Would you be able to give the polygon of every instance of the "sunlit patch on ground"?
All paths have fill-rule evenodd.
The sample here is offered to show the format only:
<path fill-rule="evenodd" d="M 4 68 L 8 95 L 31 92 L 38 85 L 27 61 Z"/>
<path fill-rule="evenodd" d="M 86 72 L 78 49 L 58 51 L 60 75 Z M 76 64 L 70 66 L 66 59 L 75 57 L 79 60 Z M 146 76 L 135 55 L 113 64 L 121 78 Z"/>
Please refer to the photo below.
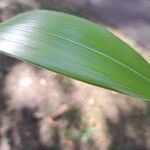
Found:
<path fill-rule="evenodd" d="M 53 128 L 58 128 L 62 135 L 61 134 L 62 139 L 66 139 L 65 134 L 69 134 L 69 138 L 73 139 L 79 136 L 81 141 L 88 142 L 88 140 L 93 139 L 98 147 L 102 149 L 108 149 L 111 143 L 111 139 L 110 134 L 107 127 L 107 119 L 113 124 L 117 124 L 120 120 L 120 114 L 129 115 L 135 107 L 139 111 L 146 109 L 146 104 L 141 101 L 136 101 L 132 98 L 115 93 L 117 92 L 112 92 L 93 86 L 83 83 L 79 81 L 73 80 L 67 78 L 48 71 L 39 69 L 23 63 L 19 63 L 11 68 L 10 72 L 6 79 L 5 86 L 5 92 L 8 96 L 7 103 L 10 110 L 20 110 L 24 108 L 29 108 L 35 110 L 34 114 L 35 118 L 40 119 L 39 126 L 40 127 L 39 132 L 41 139 L 42 143 L 50 146 L 49 140 L 53 137 Z M 69 120 L 64 120 L 63 117 L 68 110 L 72 107 L 69 106 L 77 106 L 77 108 L 82 110 L 81 116 L 82 120 L 79 125 L 71 126 L 67 132 L 67 125 Z M 127 134 L 136 138 L 136 137 L 133 131 L 134 126 L 132 124 L 128 124 L 126 129 Z M 86 125 L 85 132 L 81 126 L 84 126 Z M 58 122 L 52 121 L 57 119 L 58 117 Z M 71 116 L 73 120 L 75 116 Z M 76 110 L 74 113 L 77 114 Z M 69 144 L 69 140 L 67 143 Z"/>

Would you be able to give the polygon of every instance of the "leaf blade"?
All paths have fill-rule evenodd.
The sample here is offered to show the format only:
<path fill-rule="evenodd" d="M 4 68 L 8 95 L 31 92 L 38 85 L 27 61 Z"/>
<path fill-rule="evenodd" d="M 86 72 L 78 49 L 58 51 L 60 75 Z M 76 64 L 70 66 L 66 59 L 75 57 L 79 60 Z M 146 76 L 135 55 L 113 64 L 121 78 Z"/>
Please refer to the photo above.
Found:
<path fill-rule="evenodd" d="M 55 12 L 43 11 L 36 11 L 34 12 L 26 13 L 9 21 L 5 23 L 0 25 L 0 51 L 41 66 L 54 71 L 77 79 L 86 82 L 124 93 L 129 95 L 134 96 L 140 97 L 146 99 L 150 99 L 150 67 L 148 63 L 138 54 L 130 47 L 102 27 L 96 25 L 86 20 L 78 18 L 73 16 Z"/>

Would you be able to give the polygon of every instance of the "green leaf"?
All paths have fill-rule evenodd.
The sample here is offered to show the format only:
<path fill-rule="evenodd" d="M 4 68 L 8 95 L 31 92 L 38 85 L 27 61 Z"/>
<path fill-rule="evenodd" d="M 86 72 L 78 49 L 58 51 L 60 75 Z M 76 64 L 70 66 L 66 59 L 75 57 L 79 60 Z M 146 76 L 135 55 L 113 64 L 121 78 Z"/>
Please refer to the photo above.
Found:
<path fill-rule="evenodd" d="M 19 59 L 24 60 L 51 70 L 68 76 L 88 83 L 109 89 L 133 96 L 145 99 L 150 101 L 150 67 L 149 63 L 142 58 L 136 51 L 118 38 L 108 31 L 103 27 L 81 18 L 70 15 L 65 14 L 51 11 L 35 11 L 27 13 L 18 16 L 4 23 L 0 24 L 0 52 L 1 52 Z"/>

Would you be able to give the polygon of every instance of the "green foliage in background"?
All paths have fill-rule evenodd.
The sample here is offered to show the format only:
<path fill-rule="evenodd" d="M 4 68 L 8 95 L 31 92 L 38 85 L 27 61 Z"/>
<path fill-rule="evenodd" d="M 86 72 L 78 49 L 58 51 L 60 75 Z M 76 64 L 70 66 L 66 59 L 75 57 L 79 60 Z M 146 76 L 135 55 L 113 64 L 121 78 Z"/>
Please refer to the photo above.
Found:
<path fill-rule="evenodd" d="M 5 22 L 0 24 L 0 52 L 22 60 L 24 60 L 56 72 L 91 84 L 113 90 L 118 92 L 137 97 L 147 100 L 150 100 L 150 66 L 148 62 L 143 58 L 132 48 L 108 31 L 104 27 L 100 26 L 81 18 L 70 15 L 65 14 L 51 11 L 44 11 L 36 11 L 25 13 L 16 17 Z"/>

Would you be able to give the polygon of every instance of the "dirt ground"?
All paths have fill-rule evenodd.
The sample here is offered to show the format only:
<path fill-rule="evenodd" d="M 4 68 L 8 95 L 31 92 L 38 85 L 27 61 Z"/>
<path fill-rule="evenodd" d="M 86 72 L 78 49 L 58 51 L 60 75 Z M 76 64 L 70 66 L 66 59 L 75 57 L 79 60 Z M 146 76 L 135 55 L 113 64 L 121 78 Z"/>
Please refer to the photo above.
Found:
<path fill-rule="evenodd" d="M 120 94 L 74 80 L 52 72 L 37 67 L 0 54 L 0 150 L 150 150 L 150 103 L 134 98 Z M 61 11 L 80 16 L 88 19 L 94 22 L 103 24 L 120 37 L 129 42 L 132 46 L 136 47 L 141 54 L 148 60 L 150 60 L 150 12 L 150 0 L 91 0 L 47 0 L 0 0 L 0 22 L 4 21 L 19 13 L 35 9 L 45 9 Z"/>

